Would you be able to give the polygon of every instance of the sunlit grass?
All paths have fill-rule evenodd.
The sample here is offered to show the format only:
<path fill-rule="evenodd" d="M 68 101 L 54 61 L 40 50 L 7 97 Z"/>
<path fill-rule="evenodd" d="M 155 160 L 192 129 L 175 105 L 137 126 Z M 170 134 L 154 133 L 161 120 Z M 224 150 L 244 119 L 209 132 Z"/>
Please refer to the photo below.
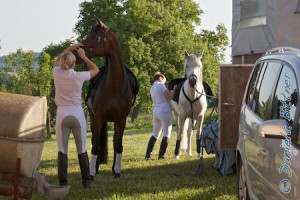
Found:
<path fill-rule="evenodd" d="M 157 156 L 159 149 L 161 138 L 156 143 L 153 153 L 154 160 L 145 161 L 144 157 L 147 144 L 152 131 L 150 127 L 145 129 L 126 130 L 123 139 L 123 157 L 121 179 L 113 179 L 111 169 L 113 156 L 112 143 L 112 132 L 109 132 L 109 159 L 108 164 L 100 166 L 100 172 L 95 178 L 89 190 L 81 188 L 81 178 L 74 138 L 70 137 L 68 157 L 69 155 L 68 179 L 71 189 L 66 199 L 134 199 L 138 200 L 143 199 L 206 199 L 226 199 L 230 200 L 237 199 L 237 179 L 235 174 L 223 177 L 219 172 L 212 168 L 210 166 L 214 159 L 214 155 L 205 155 L 203 165 L 205 170 L 196 176 L 192 176 L 193 172 L 197 169 L 199 162 L 196 154 L 192 157 L 187 156 L 183 151 L 180 160 L 174 159 L 173 154 L 175 146 L 176 138 L 175 132 L 173 132 L 166 154 L 165 159 L 157 160 Z M 54 184 L 58 184 L 57 175 L 57 148 L 54 134 L 51 140 L 45 142 L 41 161 L 40 170 L 45 174 L 49 183 Z M 32 199 L 48 199 L 36 192 L 32 194 Z M 91 136 L 89 132 L 87 143 L 88 152 L 90 157 L 91 144 L 90 146 Z M 195 153 L 195 144 L 193 147 Z"/>

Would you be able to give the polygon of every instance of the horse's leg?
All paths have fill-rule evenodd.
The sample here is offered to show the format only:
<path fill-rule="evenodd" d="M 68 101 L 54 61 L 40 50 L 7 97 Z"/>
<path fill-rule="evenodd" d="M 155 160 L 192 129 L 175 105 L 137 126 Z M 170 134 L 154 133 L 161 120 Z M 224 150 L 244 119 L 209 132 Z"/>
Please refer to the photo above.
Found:
<path fill-rule="evenodd" d="M 192 156 L 192 143 L 191 143 L 193 131 L 192 128 L 192 120 L 189 119 L 188 121 L 187 130 L 187 149 L 186 151 L 189 156 Z"/>
<path fill-rule="evenodd" d="M 182 139 L 184 135 L 183 134 L 184 130 L 184 126 L 186 118 L 181 115 L 179 115 L 178 119 L 178 123 L 177 138 L 174 154 L 175 154 L 175 158 L 178 159 L 179 159 L 180 155 L 180 144 Z"/>
<path fill-rule="evenodd" d="M 93 145 L 93 140 L 95 139 L 93 139 L 96 135 L 95 130 L 94 117 L 94 113 L 93 113 L 91 108 L 88 105 L 87 107 L 89 112 L 90 122 L 90 127 L 92 134 L 92 147 Z M 94 153 L 91 153 L 90 162 L 90 175 L 92 180 L 94 176 L 94 174 L 93 176 L 95 170 L 92 169 L 96 169 L 91 167 L 93 164 L 91 163 L 96 163 L 97 158 L 98 157 L 92 154 Z"/>
<path fill-rule="evenodd" d="M 200 115 L 198 119 L 197 118 L 196 127 L 196 138 L 197 152 L 197 156 L 200 157 L 201 151 L 200 140 L 202 128 L 203 123 L 204 119 L 204 115 Z"/>
<path fill-rule="evenodd" d="M 123 134 L 126 124 L 126 118 L 123 119 L 118 121 L 114 123 L 114 132 L 113 141 L 114 155 L 114 159 L 112 167 L 113 174 L 114 178 L 120 178 L 121 167 L 122 159 L 122 155 L 123 149 L 122 142 Z"/>
<path fill-rule="evenodd" d="M 101 130 L 103 123 L 98 123 L 100 124 L 95 123 L 93 119 L 93 122 L 91 122 L 92 128 L 91 126 L 92 134 L 92 146 L 90 162 L 90 175 L 92 180 L 94 176 L 95 176 L 97 167 L 96 168 L 97 163 L 98 151 L 99 138 Z"/>

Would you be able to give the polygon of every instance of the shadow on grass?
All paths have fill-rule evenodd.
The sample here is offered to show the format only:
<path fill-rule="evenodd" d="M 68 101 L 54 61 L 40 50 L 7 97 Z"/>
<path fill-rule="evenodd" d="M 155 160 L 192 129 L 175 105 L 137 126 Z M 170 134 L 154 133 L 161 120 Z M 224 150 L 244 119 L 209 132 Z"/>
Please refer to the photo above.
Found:
<path fill-rule="evenodd" d="M 158 160 L 154 160 L 142 161 L 144 166 L 140 168 L 130 168 L 122 170 L 121 177 L 120 179 L 113 179 L 110 165 L 101 165 L 100 173 L 96 176 L 94 181 L 91 184 L 90 190 L 81 189 L 81 176 L 79 172 L 72 172 L 68 174 L 69 183 L 71 187 L 69 194 L 65 199 L 151 199 L 160 199 L 160 195 L 165 195 L 165 199 L 214 199 L 218 198 L 223 199 L 227 199 L 222 197 L 231 196 L 230 200 L 237 193 L 236 178 L 235 174 L 223 177 L 219 172 L 210 166 L 214 158 L 205 158 L 203 162 L 203 171 L 196 175 L 192 175 L 197 169 L 200 161 L 196 159 L 180 162 L 182 161 L 166 160 L 162 161 Z M 49 176 L 48 179 L 53 182 L 57 182 L 57 176 Z M 49 161 L 43 161 L 43 166 L 48 166 Z M 41 199 L 41 196 L 37 195 L 35 199 Z M 78 165 L 75 160 L 73 165 Z M 172 197 L 172 193 L 175 195 Z"/>
<path fill-rule="evenodd" d="M 223 176 L 216 170 L 211 167 L 215 155 L 205 155 L 203 162 L 203 171 L 195 176 L 191 175 L 196 171 L 200 161 L 198 158 L 184 155 L 178 160 L 173 158 L 173 153 L 176 141 L 176 136 L 171 137 L 169 146 L 166 153 L 166 158 L 161 160 L 144 160 L 144 155 L 148 140 L 152 130 L 147 128 L 142 130 L 131 130 L 124 133 L 123 145 L 124 147 L 121 177 L 120 179 L 113 179 L 111 169 L 113 156 L 112 143 L 112 137 L 113 133 L 109 132 L 108 142 L 109 148 L 109 159 L 108 164 L 100 166 L 100 172 L 91 183 L 91 188 L 88 190 L 82 188 L 81 183 L 81 176 L 73 137 L 70 138 L 68 178 L 69 183 L 71 187 L 69 194 L 65 199 L 139 199 L 198 199 L 210 200 L 213 199 L 237 199 L 237 179 L 235 174 L 227 176 Z M 46 144 L 47 154 L 41 162 L 41 171 L 45 172 L 47 181 L 52 184 L 57 184 L 57 151 L 54 138 Z M 153 156 L 157 158 L 161 137 L 153 151 Z M 48 199 L 37 193 L 34 193 L 32 199 Z M 88 134 L 87 143 L 90 141 L 91 134 Z M 90 149 L 90 143 L 87 148 Z"/>

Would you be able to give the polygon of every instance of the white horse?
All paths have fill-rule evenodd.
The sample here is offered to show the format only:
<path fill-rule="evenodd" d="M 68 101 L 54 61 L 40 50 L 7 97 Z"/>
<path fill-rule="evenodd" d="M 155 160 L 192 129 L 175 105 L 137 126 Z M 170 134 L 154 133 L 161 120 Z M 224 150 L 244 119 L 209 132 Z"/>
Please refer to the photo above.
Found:
<path fill-rule="evenodd" d="M 171 105 L 174 112 L 175 120 L 177 117 L 177 138 L 175 150 L 175 158 L 179 159 L 180 153 L 180 146 L 181 140 L 184 146 L 181 148 L 187 151 L 188 155 L 192 155 L 191 146 L 192 129 L 196 130 L 196 135 L 197 153 L 200 158 L 200 136 L 205 113 L 207 109 L 207 101 L 205 92 L 203 84 L 203 66 L 201 60 L 202 56 L 202 52 L 196 55 L 190 54 L 185 50 L 185 69 L 186 79 L 180 89 L 179 99 L 178 103 L 172 100 Z M 187 141 L 181 139 L 185 139 L 187 136 Z"/>

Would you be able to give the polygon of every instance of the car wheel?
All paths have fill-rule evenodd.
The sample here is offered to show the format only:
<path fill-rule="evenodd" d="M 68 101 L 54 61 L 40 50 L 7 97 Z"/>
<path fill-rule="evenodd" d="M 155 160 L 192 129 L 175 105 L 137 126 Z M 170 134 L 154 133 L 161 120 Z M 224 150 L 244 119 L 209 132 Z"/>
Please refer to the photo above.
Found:
<path fill-rule="evenodd" d="M 249 193 L 248 195 L 247 178 L 245 168 L 241 160 L 239 163 L 239 169 L 238 173 L 239 171 L 238 178 L 238 188 L 239 200 L 250 200 Z"/>

